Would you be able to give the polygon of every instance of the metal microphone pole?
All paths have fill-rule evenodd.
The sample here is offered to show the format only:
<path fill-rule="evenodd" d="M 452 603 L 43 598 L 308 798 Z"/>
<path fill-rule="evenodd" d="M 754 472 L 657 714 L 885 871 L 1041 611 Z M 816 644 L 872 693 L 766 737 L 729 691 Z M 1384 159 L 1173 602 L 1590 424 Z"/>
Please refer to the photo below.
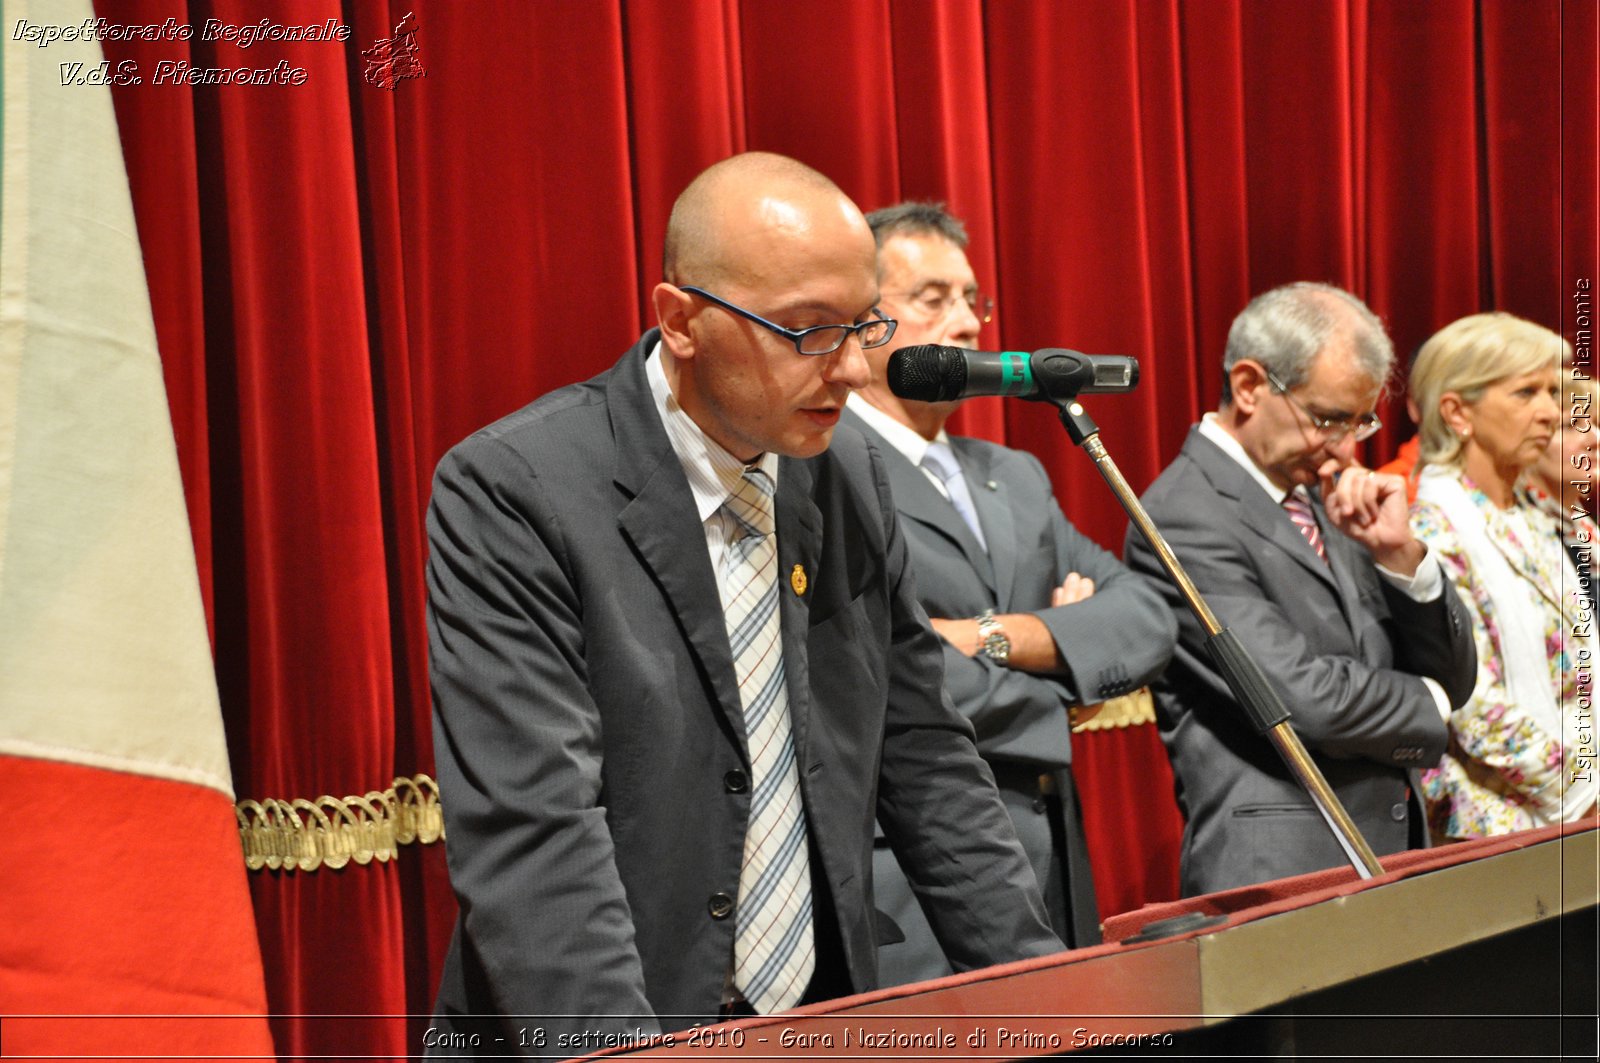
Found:
<path fill-rule="evenodd" d="M 1221 625 L 1107 452 L 1097 426 L 1074 397 L 1051 397 L 1073 442 L 1087 452 L 1140 533 L 1155 552 L 1174 584 L 1209 636 L 1207 647 L 1237 701 L 1246 709 L 1258 731 L 1267 737 L 1314 803 L 1359 876 L 1365 880 L 1384 873 L 1379 861 L 1290 725 L 1290 715 L 1277 692 L 1237 637 Z"/>

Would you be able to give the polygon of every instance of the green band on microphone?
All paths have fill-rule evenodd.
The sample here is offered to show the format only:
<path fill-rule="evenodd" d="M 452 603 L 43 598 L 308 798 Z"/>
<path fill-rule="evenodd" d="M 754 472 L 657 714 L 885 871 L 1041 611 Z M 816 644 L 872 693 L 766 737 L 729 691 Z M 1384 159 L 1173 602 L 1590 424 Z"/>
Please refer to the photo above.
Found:
<path fill-rule="evenodd" d="M 1025 352 L 1009 352 L 1001 352 L 1002 390 L 1001 395 L 1026 394 L 1031 393 L 1034 387 L 1030 355 Z"/>

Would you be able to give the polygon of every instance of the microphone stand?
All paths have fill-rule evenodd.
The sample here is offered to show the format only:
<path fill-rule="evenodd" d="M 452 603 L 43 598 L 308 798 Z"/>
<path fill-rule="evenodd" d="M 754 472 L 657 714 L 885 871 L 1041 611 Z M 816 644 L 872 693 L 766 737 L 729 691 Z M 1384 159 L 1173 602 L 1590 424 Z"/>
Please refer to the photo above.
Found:
<path fill-rule="evenodd" d="M 1088 453 L 1135 526 L 1152 549 L 1208 635 L 1207 648 L 1237 701 L 1244 707 L 1257 731 L 1267 737 L 1318 809 L 1358 876 L 1365 880 L 1384 873 L 1379 861 L 1290 725 L 1290 714 L 1277 692 L 1237 637 L 1219 622 L 1107 452 L 1099 436 L 1099 429 L 1073 395 L 1049 398 L 1060 410 L 1060 419 L 1072 441 Z"/>

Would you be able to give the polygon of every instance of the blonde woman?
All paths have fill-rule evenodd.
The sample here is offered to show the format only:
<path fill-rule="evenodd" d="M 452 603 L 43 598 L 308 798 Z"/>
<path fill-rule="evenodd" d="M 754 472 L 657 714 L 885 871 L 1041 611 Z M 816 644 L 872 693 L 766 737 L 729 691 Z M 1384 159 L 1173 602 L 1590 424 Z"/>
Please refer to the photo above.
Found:
<path fill-rule="evenodd" d="M 1595 738 L 1589 683 L 1595 660 L 1591 621 L 1582 599 L 1566 592 L 1577 585 L 1577 574 L 1561 544 L 1555 519 L 1531 503 L 1523 488 L 1525 476 L 1551 446 L 1563 421 L 1559 369 L 1570 346 L 1547 329 L 1503 312 L 1464 317 L 1440 330 L 1424 345 L 1412 370 L 1410 387 L 1421 412 L 1421 472 L 1411 518 L 1415 533 L 1435 551 L 1473 617 L 1479 676 L 1470 701 L 1450 715 L 1450 746 L 1440 764 L 1422 775 L 1435 837 L 1462 838 L 1499 834 L 1583 817 L 1593 811 L 1596 797 Z"/>
<path fill-rule="evenodd" d="M 1594 519 L 1597 441 L 1600 437 L 1596 422 L 1600 386 L 1588 373 L 1570 369 L 1563 371 L 1562 426 L 1540 460 L 1532 468 L 1522 487 L 1531 503 L 1555 518 L 1566 550 L 1579 578 L 1576 586 L 1563 589 L 1580 593 L 1592 609 L 1595 599 L 1593 555 L 1600 546 L 1600 532 Z"/>

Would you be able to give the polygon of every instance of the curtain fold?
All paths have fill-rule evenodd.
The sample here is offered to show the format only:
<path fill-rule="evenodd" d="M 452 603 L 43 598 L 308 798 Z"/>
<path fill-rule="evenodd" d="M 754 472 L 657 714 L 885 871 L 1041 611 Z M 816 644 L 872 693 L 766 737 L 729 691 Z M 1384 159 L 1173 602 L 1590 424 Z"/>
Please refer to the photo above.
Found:
<path fill-rule="evenodd" d="M 1596 270 L 1595 0 L 1318 0 L 1288 5 L 1267 0 L 864 0 L 620 0 L 497 2 L 102 0 L 97 12 L 116 24 L 307 24 L 331 18 L 351 31 L 346 42 L 106 41 L 108 59 L 136 61 L 146 81 L 114 88 L 240 798 L 356 795 L 432 769 L 425 645 L 422 524 L 434 463 L 453 442 L 544 392 L 602 371 L 651 320 L 649 301 L 672 197 L 706 164 L 748 147 L 785 152 L 820 168 L 867 210 L 909 197 L 945 200 L 968 223 L 979 283 L 1000 297 L 985 347 L 1063 346 L 1140 358 L 1141 388 L 1087 403 L 1124 475 L 1142 490 L 1177 451 L 1191 422 L 1216 403 L 1227 325 L 1252 294 L 1292 279 L 1330 280 L 1362 294 L 1389 323 L 1401 358 L 1451 318 L 1500 307 L 1573 333 L 1575 284 Z M 314 872 L 254 871 L 251 882 L 281 1052 L 394 1055 L 417 1046 L 422 1020 L 309 1020 L 295 1014 L 426 1014 L 453 913 L 441 845 L 404 845 L 395 860 Z M 1173 896 L 1180 821 L 1160 745 L 1149 727 L 1080 735 L 1076 759 L 1102 910 L 1108 915 Z M 1091 463 L 1071 446 L 1048 407 L 991 399 L 968 404 L 954 427 L 1038 453 L 1073 521 L 1119 552 L 1126 522 Z M 281 59 L 307 72 L 303 85 L 154 85 L 158 61 L 268 68 Z M 416 75 L 379 87 L 362 52 L 395 35 L 408 14 Z M 1369 453 L 1380 461 L 1410 433 L 1397 393 Z"/>

